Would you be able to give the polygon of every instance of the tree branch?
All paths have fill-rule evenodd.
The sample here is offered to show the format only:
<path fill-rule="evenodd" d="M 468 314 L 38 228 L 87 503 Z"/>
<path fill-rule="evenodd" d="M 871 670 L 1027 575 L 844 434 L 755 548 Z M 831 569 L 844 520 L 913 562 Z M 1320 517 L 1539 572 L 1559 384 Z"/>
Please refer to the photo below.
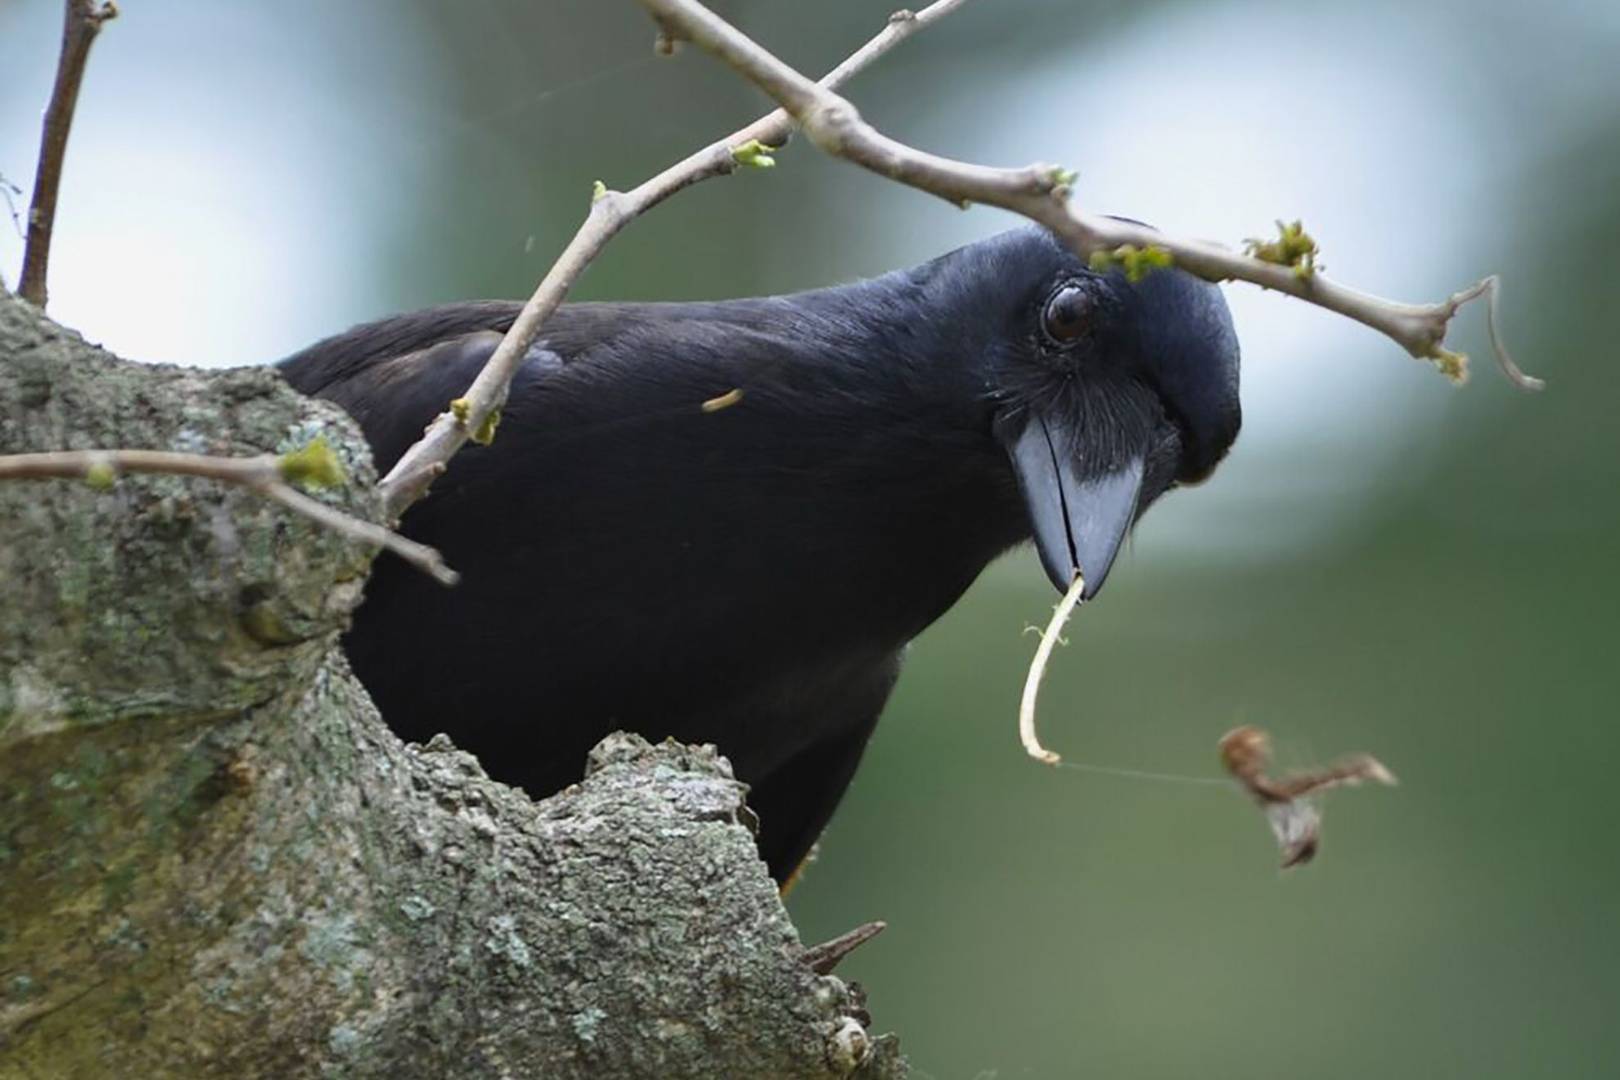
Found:
<path fill-rule="evenodd" d="M 110 487 L 121 473 L 167 474 L 209 478 L 250 489 L 348 538 L 386 548 L 444 585 L 454 585 L 459 578 L 435 549 L 404 537 L 388 529 L 337 510 L 295 489 L 287 481 L 304 479 L 310 467 L 300 453 L 237 458 L 160 451 L 123 449 L 42 452 L 0 456 L 0 479 L 82 479 L 98 487 Z"/>
<path fill-rule="evenodd" d="M 1143 225 L 1078 211 L 1067 199 L 1074 174 L 1058 166 L 1039 163 L 1016 169 L 1002 169 L 958 161 L 921 151 L 882 134 L 863 120 L 855 106 L 828 87 L 814 83 L 694 0 L 640 0 L 668 38 L 689 40 L 719 58 L 780 103 L 818 147 L 879 174 L 964 206 L 977 202 L 1013 211 L 1049 228 L 1082 258 L 1109 264 L 1157 248 L 1177 266 L 1211 281 L 1241 280 L 1293 296 L 1355 320 L 1388 336 L 1416 358 L 1432 360 L 1447 376 L 1458 382 L 1466 376 L 1466 357 L 1443 347 L 1450 321 L 1463 304 L 1484 294 L 1489 309 L 1492 349 L 1504 373 L 1522 390 L 1540 389 L 1542 382 L 1523 374 L 1506 351 L 1496 330 L 1496 279 L 1476 283 L 1440 303 L 1410 304 L 1387 300 L 1347 287 L 1317 273 L 1309 261 L 1239 253 L 1218 244 L 1170 236 Z"/>
<path fill-rule="evenodd" d="M 464 396 L 431 423 L 421 439 L 407 450 L 380 484 L 389 521 L 397 521 L 407 508 L 424 495 L 451 458 L 474 433 L 492 434 L 513 376 L 545 323 L 589 264 L 615 235 L 635 218 L 685 188 L 709 178 L 730 174 L 743 165 L 770 165 L 769 151 L 789 139 L 794 122 L 788 111 L 779 109 L 698 151 L 625 193 L 599 187 L 586 219 L 542 281 Z M 968 0 L 939 0 L 918 12 L 901 11 L 891 15 L 884 29 L 825 76 L 822 83 L 830 93 L 910 36 L 960 7 Z"/>
<path fill-rule="evenodd" d="M 103 24 L 119 14 L 113 0 L 65 0 L 63 40 L 54 87 L 45 115 L 27 230 L 27 240 L 18 291 L 20 296 L 40 308 L 46 307 L 48 263 L 57 201 L 65 154 L 79 90 L 91 47 Z"/>
<path fill-rule="evenodd" d="M 893 1037 L 874 1037 L 862 995 L 808 956 L 758 855 L 744 787 L 714 750 L 611 736 L 582 761 L 582 782 L 544 801 L 490 778 L 442 735 L 424 746 L 404 746 L 348 671 L 338 637 L 362 598 L 369 556 L 335 533 L 290 517 L 237 484 L 123 483 L 115 500 L 82 483 L 0 483 L 0 1076 L 344 1077 L 349 1080 L 544 1077 L 548 1080 L 735 1077 L 895 1080 L 905 1072 Z M 53 445 L 207 446 L 226 462 L 130 451 L 111 460 L 256 480 L 279 464 L 287 483 L 320 464 L 306 447 L 293 476 L 271 449 L 322 433 L 335 460 L 364 469 L 366 442 L 358 425 L 334 404 L 298 394 L 272 370 L 257 366 L 204 372 L 117 360 L 55 324 L 20 298 L 0 296 L 0 456 Z M 107 456 L 0 458 L 11 475 L 88 475 Z M 381 503 L 366 482 L 329 490 L 339 510 L 375 520 Z"/>

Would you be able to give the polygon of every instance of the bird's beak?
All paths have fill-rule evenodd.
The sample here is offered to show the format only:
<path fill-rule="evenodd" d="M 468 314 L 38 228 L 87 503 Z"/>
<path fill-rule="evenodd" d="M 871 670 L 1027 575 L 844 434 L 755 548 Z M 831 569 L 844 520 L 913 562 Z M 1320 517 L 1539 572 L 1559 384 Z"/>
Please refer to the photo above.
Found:
<path fill-rule="evenodd" d="M 1101 469 L 1077 457 L 1077 448 L 1082 445 L 1069 422 L 1034 412 L 1017 418 L 1004 417 L 997 421 L 996 434 L 1009 455 L 1030 517 L 1034 540 L 1044 569 L 1059 591 L 1067 591 L 1077 571 L 1084 579 L 1083 599 L 1091 599 L 1101 587 L 1136 513 L 1144 471 L 1145 451 L 1131 453 Z"/>

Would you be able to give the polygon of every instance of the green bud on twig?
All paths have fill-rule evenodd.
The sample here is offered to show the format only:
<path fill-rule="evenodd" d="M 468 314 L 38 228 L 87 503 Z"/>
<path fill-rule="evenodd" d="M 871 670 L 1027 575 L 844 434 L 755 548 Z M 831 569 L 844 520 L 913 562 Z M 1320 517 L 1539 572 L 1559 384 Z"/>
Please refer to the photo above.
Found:
<path fill-rule="evenodd" d="M 1099 250 L 1092 253 L 1088 261 L 1089 267 L 1096 272 L 1103 273 L 1117 267 L 1123 269 L 1128 282 L 1133 284 L 1139 282 L 1154 270 L 1167 269 L 1173 266 L 1173 257 L 1169 250 L 1158 245 L 1150 245 L 1140 249 L 1131 244 L 1123 244 L 1111 250 Z"/>
<path fill-rule="evenodd" d="M 1278 237 L 1267 242 L 1253 237 L 1245 241 L 1245 253 L 1259 261 L 1291 267 L 1296 278 L 1309 279 L 1320 268 L 1316 261 L 1320 250 L 1314 238 L 1305 231 L 1300 220 L 1289 223 L 1277 220 Z"/>
<path fill-rule="evenodd" d="M 117 472 L 111 464 L 105 461 L 99 461 L 89 466 L 85 474 L 85 481 L 93 489 L 100 491 L 110 490 L 116 484 Z"/>
<path fill-rule="evenodd" d="M 501 419 L 501 410 L 497 408 L 490 411 L 476 430 L 472 431 L 469 436 L 472 441 L 480 445 L 490 445 L 495 437 L 495 433 Z"/>
<path fill-rule="evenodd" d="M 1468 380 L 1468 358 L 1465 354 L 1452 351 L 1436 345 L 1435 352 L 1429 357 L 1444 376 L 1459 386 Z"/>
<path fill-rule="evenodd" d="M 323 436 L 317 436 L 302 448 L 282 455 L 276 464 L 282 478 L 289 482 L 313 488 L 331 488 L 344 483 L 345 475 L 341 462 Z"/>
<path fill-rule="evenodd" d="M 608 192 L 606 185 L 602 180 L 598 179 L 593 182 L 592 195 L 592 203 L 598 201 L 606 196 Z"/>
<path fill-rule="evenodd" d="M 473 442 L 483 445 L 488 445 L 492 442 L 501 417 L 501 409 L 492 409 L 475 430 L 470 430 L 468 436 Z M 450 411 L 458 422 L 465 427 L 471 415 L 472 400 L 464 397 L 455 399 L 450 402 Z"/>
<path fill-rule="evenodd" d="M 746 142 L 730 149 L 733 160 L 740 166 L 757 168 L 773 168 L 776 162 L 772 154 L 781 148 L 762 143 L 757 139 L 750 139 Z"/>

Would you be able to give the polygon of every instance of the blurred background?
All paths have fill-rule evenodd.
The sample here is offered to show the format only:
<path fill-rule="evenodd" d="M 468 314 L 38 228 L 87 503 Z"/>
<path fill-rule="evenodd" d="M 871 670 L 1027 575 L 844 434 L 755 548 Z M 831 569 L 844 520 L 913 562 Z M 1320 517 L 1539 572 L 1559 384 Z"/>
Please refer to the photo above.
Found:
<path fill-rule="evenodd" d="M 1284 766 L 1372 750 L 1401 775 L 1402 787 L 1330 795 L 1320 860 L 1282 876 L 1262 818 L 1232 789 L 1040 768 L 1016 744 L 1015 706 L 1033 638 L 1056 598 L 1027 550 L 994 565 L 961 605 L 920 639 L 852 790 L 790 906 L 807 941 L 880 917 L 891 927 L 840 971 L 868 986 L 878 1029 L 897 1030 L 921 1077 L 1609 1077 L 1620 1075 L 1619 629 L 1620 440 L 1614 258 L 1620 239 L 1620 5 L 1605 3 L 1210 3 L 981 0 L 904 46 L 848 90 L 872 121 L 923 148 L 1006 165 L 1044 158 L 1077 167 L 1085 205 L 1232 244 L 1299 215 L 1320 239 L 1328 272 L 1359 287 L 1408 300 L 1437 300 L 1491 270 L 1505 274 L 1504 325 L 1524 367 L 1550 380 L 1542 396 L 1518 394 L 1489 365 L 1480 310 L 1461 316 L 1451 343 L 1476 355 L 1474 383 L 1460 391 L 1367 329 L 1243 285 L 1227 287 L 1244 347 L 1245 432 L 1215 479 L 1158 506 L 1053 663 L 1043 704 L 1044 739 L 1074 762 L 1216 776 L 1215 740 L 1238 722 L 1270 729 Z M 599 0 L 286 0 L 273 4 L 130 0 L 96 46 L 73 135 L 52 269 L 52 314 L 126 356 L 209 366 L 267 361 L 357 321 L 438 301 L 527 294 L 581 218 L 594 178 L 624 188 L 763 111 L 763 99 L 699 52 L 659 60 L 638 7 Z M 959 211 L 793 145 L 773 172 L 749 172 L 687 191 L 618 238 L 580 286 L 579 298 L 693 298 L 790 291 L 905 266 L 1014 224 L 995 210 Z M 54 0 L 0 0 L 0 171 L 26 196 L 60 28 Z M 893 0 L 720 4 L 722 11 L 804 70 L 823 71 L 881 26 Z M 0 218 L 0 273 L 15 284 L 22 243 Z"/>

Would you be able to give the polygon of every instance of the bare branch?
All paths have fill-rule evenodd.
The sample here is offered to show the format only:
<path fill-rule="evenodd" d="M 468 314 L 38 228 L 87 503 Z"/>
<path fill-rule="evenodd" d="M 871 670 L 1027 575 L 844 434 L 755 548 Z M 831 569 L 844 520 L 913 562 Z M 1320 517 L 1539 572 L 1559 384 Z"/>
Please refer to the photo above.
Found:
<path fill-rule="evenodd" d="M 791 135 L 795 123 L 787 111 L 779 109 L 698 151 L 625 193 L 599 188 L 585 221 L 541 282 L 454 411 L 442 412 L 428 427 L 421 440 L 408 449 L 380 484 L 389 521 L 397 521 L 407 508 L 424 494 L 452 457 L 475 432 L 487 432 L 504 405 L 511 380 L 543 326 L 596 255 L 626 224 L 681 190 L 706 179 L 730 174 L 745 164 L 761 164 L 762 151 L 782 145 Z M 821 80 L 829 92 L 859 73 L 905 39 L 963 5 L 968 0 L 939 0 L 918 12 L 901 11 L 892 15 L 884 29 Z"/>
<path fill-rule="evenodd" d="M 1485 293 L 1493 302 L 1496 288 L 1489 278 L 1440 303 L 1415 305 L 1387 300 L 1349 288 L 1303 266 L 1243 254 L 1217 244 L 1169 236 L 1145 226 L 1076 210 L 1068 200 L 1072 172 L 1042 163 L 1015 169 L 994 168 L 928 154 L 886 136 L 864 121 L 854 106 L 829 88 L 812 82 L 695 0 L 639 0 L 668 37 L 690 41 L 719 58 L 779 102 L 818 147 L 879 174 L 963 205 L 982 203 L 1013 211 L 1049 228 L 1084 259 L 1119 257 L 1156 248 L 1168 254 L 1175 265 L 1211 281 L 1241 280 L 1287 294 L 1348 317 L 1385 334 L 1417 358 L 1432 360 L 1448 377 L 1460 382 L 1466 375 L 1466 357 L 1443 348 L 1450 321 L 1464 303 Z M 1521 389 L 1539 389 L 1541 382 L 1523 375 L 1503 348 L 1493 322 L 1492 345 L 1502 369 Z"/>
<path fill-rule="evenodd" d="M 1494 355 L 1504 375 L 1518 387 L 1525 390 L 1538 391 L 1544 388 L 1545 381 L 1528 375 L 1518 367 L 1505 345 L 1500 328 L 1498 311 L 1499 307 L 1500 281 L 1499 275 L 1492 274 L 1451 299 L 1459 305 L 1483 294 L 1486 300 L 1488 329 Z"/>
<path fill-rule="evenodd" d="M 295 489 L 287 480 L 298 478 L 298 471 L 291 467 L 297 455 L 235 458 L 160 451 L 123 449 L 60 451 L 0 456 L 0 479 L 82 479 L 98 487 L 109 487 L 121 473 L 184 475 L 213 479 L 248 488 L 340 534 L 358 541 L 386 548 L 447 586 L 455 584 L 459 576 L 446 564 L 437 550 L 406 538 L 376 524 L 343 513 Z"/>
<path fill-rule="evenodd" d="M 13 230 L 20 240 L 26 240 L 26 234 L 23 228 L 15 199 L 22 194 L 22 190 L 10 181 L 4 174 L 0 174 L 0 196 L 6 203 L 8 215 L 11 219 Z"/>
<path fill-rule="evenodd" d="M 48 293 L 46 282 L 56 206 L 68 138 L 90 49 L 103 24 L 119 14 L 113 0 L 65 0 L 63 40 L 54 86 L 45 115 L 27 228 L 27 241 L 17 294 L 42 309 L 46 306 Z"/>

